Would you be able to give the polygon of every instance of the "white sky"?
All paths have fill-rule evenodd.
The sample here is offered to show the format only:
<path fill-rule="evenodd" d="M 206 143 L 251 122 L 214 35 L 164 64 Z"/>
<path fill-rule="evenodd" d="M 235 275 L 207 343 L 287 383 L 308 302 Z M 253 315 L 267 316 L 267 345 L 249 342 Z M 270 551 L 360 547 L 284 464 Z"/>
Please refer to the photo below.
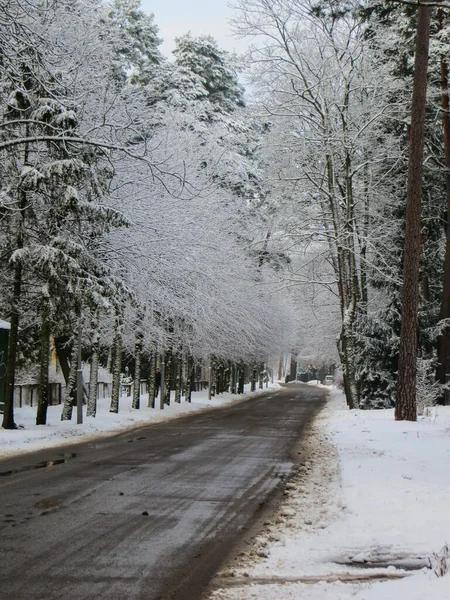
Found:
<path fill-rule="evenodd" d="M 155 21 L 159 28 L 160 37 L 164 39 L 161 51 L 168 57 L 174 46 L 174 38 L 191 31 L 193 35 L 212 35 L 216 40 L 221 48 L 230 52 L 236 51 L 237 53 L 244 52 L 248 44 L 244 41 L 232 36 L 227 19 L 232 16 L 232 9 L 227 6 L 228 0 L 141 0 L 141 9 L 147 13 L 154 13 Z"/>

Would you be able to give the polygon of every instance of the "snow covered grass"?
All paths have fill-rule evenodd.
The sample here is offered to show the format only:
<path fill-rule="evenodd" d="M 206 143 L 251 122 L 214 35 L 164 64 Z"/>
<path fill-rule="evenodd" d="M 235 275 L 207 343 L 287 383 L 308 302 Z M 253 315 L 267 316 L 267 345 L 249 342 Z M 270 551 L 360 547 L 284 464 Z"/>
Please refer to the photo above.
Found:
<path fill-rule="evenodd" d="M 275 516 L 264 524 L 264 529 L 251 546 L 219 575 L 211 600 L 242 600 L 252 598 L 260 600 L 397 600 L 448 600 L 450 596 L 450 574 L 438 578 L 434 572 L 449 559 L 444 546 L 450 539 L 450 407 L 437 407 L 415 423 L 394 421 L 393 411 L 348 411 L 343 396 L 333 389 L 328 404 L 314 424 L 301 449 L 301 463 L 286 486 L 283 502 Z"/>
<path fill-rule="evenodd" d="M 83 424 L 76 424 L 76 407 L 74 407 L 71 421 L 61 421 L 61 405 L 48 407 L 47 425 L 36 425 L 36 407 L 29 407 L 15 408 L 15 421 L 19 428 L 18 430 L 7 430 L 0 428 L 0 458 L 30 451 L 83 441 L 90 438 L 97 437 L 144 425 L 148 423 L 158 422 L 177 417 L 193 411 L 210 410 L 232 402 L 241 401 L 248 396 L 250 385 L 245 388 L 245 395 L 225 393 L 208 400 L 208 391 L 192 392 L 192 404 L 182 401 L 179 405 L 173 401 L 173 392 L 170 406 L 165 405 L 163 410 L 147 408 L 148 396 L 143 394 L 140 403 L 142 407 L 138 410 L 131 408 L 132 397 L 121 396 L 118 414 L 109 412 L 110 399 L 99 399 L 96 418 L 86 417 L 86 407 L 83 408 Z M 279 388 L 278 384 L 269 384 L 269 388 Z M 159 399 L 156 400 L 157 406 L 159 406 Z M 259 392 L 251 392 L 251 396 Z"/>

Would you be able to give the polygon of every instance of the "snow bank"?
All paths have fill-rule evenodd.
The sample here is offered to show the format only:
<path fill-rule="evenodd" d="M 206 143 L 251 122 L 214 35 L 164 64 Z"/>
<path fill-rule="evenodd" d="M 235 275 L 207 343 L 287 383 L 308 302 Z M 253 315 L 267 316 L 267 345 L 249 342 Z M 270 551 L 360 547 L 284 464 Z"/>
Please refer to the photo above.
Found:
<path fill-rule="evenodd" d="M 210 598 L 216 600 L 241 600 L 249 598 L 285 600 L 396 600 L 403 598 L 422 600 L 448 600 L 450 596 L 450 575 L 439 578 L 428 568 L 433 558 L 450 539 L 450 407 L 439 407 L 415 423 L 395 421 L 393 411 L 348 411 L 342 394 L 332 389 L 328 404 L 314 424 L 301 448 L 299 468 L 286 485 L 285 498 L 277 514 L 263 526 L 263 530 L 248 550 L 219 574 Z"/>

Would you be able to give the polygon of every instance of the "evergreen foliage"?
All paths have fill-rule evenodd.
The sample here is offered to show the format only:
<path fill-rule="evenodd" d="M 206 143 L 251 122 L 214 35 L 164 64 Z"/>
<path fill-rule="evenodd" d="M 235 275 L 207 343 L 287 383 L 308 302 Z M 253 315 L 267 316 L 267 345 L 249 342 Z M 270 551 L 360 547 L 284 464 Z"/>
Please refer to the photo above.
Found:
<path fill-rule="evenodd" d="M 206 97 L 213 106 L 226 112 L 232 112 L 238 107 L 244 107 L 243 89 L 237 79 L 236 69 L 229 54 L 219 49 L 215 40 L 210 36 L 204 36 L 194 37 L 189 33 L 176 39 L 176 47 L 174 51 L 176 66 L 184 71 L 195 75 L 206 93 Z M 200 95 L 198 99 L 204 96 Z"/>

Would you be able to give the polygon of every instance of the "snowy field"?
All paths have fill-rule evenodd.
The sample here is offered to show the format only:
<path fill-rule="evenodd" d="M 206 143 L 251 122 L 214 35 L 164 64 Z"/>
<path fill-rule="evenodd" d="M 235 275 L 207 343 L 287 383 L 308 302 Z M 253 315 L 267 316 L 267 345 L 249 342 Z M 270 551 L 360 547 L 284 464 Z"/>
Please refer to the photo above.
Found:
<path fill-rule="evenodd" d="M 300 463 L 286 486 L 284 500 L 277 513 L 268 520 L 254 543 L 220 573 L 210 600 L 348 600 L 448 600 L 450 596 L 450 575 L 438 578 L 433 572 L 439 568 L 436 556 L 450 539 L 450 407 L 437 407 L 416 423 L 394 421 L 393 411 L 348 411 L 342 394 L 332 389 L 328 404 L 315 422 L 300 449 Z M 61 406 L 49 408 L 49 425 L 34 426 L 35 408 L 16 409 L 16 423 L 24 428 L 16 431 L 0 430 L 0 455 L 4 456 L 110 434 L 114 431 L 177 417 L 190 411 L 207 410 L 244 399 L 227 393 L 208 402 L 206 391 L 193 394 L 193 403 L 173 404 L 162 411 L 148 408 L 145 396 L 140 410 L 131 410 L 131 398 L 121 398 L 119 415 L 109 413 L 109 402 L 100 401 L 97 419 L 85 418 L 83 425 L 60 421 Z"/>

